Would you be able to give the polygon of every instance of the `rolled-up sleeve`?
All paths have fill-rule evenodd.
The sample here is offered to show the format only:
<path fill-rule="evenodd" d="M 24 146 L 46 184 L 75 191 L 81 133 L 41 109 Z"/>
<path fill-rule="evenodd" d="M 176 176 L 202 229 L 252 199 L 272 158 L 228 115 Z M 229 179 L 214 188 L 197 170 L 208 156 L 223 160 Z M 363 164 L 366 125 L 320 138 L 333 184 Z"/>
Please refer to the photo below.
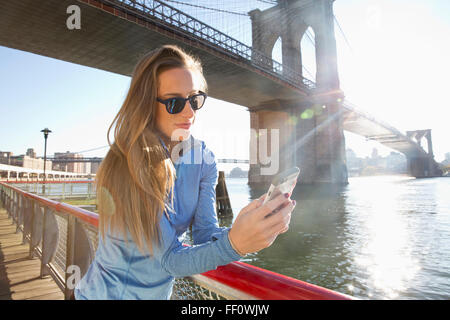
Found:
<path fill-rule="evenodd" d="M 229 241 L 228 234 L 228 229 L 216 234 L 217 236 L 215 239 L 201 244 L 190 246 L 185 246 L 179 241 L 175 231 L 167 217 L 163 215 L 160 222 L 161 231 L 161 242 L 154 252 L 154 257 L 159 260 L 163 269 L 169 274 L 174 277 L 182 277 L 201 273 L 215 269 L 221 265 L 225 265 L 233 261 L 239 260 L 240 256 L 232 247 Z"/>

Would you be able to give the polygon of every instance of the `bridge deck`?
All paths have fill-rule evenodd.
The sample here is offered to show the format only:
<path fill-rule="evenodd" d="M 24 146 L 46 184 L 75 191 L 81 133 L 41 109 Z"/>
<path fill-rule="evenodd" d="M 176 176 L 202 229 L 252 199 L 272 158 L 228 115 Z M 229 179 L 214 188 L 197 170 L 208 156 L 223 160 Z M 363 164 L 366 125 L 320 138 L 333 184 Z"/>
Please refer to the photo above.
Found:
<path fill-rule="evenodd" d="M 16 226 L 8 216 L 5 209 L 0 208 L 0 300 L 64 300 L 64 294 L 50 276 L 46 276 L 40 279 L 40 260 L 36 257 L 32 259 L 28 259 L 29 251 L 29 244 L 22 244 L 22 233 L 16 233 Z"/>

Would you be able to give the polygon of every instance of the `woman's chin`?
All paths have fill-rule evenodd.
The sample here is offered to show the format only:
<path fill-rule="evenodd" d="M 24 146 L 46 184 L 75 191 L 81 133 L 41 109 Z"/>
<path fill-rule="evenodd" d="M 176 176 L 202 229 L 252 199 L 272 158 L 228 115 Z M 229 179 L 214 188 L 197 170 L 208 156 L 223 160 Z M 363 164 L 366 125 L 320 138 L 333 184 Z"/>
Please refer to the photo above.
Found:
<path fill-rule="evenodd" d="M 190 129 L 183 128 L 179 127 L 178 127 L 172 132 L 171 139 L 173 141 L 182 141 L 187 140 L 190 136 Z"/>

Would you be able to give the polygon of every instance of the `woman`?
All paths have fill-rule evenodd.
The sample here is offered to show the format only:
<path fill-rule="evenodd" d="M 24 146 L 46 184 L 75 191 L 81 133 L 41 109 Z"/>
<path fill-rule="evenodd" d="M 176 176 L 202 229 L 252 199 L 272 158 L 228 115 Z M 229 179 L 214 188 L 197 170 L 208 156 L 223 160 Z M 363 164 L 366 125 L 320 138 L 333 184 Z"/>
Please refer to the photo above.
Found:
<path fill-rule="evenodd" d="M 99 217 L 99 244 L 94 260 L 74 291 L 75 299 L 170 299 L 174 277 L 181 277 L 204 272 L 240 259 L 245 254 L 258 251 L 269 246 L 279 234 L 287 230 L 291 212 L 295 203 L 289 199 L 289 194 L 282 195 L 262 205 L 264 196 L 242 209 L 231 228 L 219 228 L 215 211 L 215 187 L 217 179 L 217 169 L 213 154 L 202 141 L 194 139 L 189 133 L 197 112 L 203 105 L 206 98 L 206 84 L 200 63 L 177 47 L 167 45 L 148 53 L 136 65 L 125 101 L 108 130 L 108 135 L 115 122 L 114 142 L 102 163 L 96 176 Z M 194 246 L 183 246 L 179 239 L 191 224 Z M 275 215 L 264 217 L 275 210 L 280 211 Z"/>

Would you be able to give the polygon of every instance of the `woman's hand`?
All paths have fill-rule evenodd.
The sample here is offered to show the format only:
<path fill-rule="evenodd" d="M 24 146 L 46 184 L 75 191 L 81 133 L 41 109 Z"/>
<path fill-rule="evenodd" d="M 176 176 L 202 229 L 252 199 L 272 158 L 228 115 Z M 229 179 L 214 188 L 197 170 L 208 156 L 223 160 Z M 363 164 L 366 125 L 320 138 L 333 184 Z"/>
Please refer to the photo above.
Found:
<path fill-rule="evenodd" d="M 241 210 L 229 232 L 230 241 L 235 249 L 242 255 L 253 252 L 256 252 L 262 249 L 270 246 L 279 234 L 287 231 L 289 226 L 292 211 L 295 205 L 295 201 L 291 201 L 288 194 L 282 194 L 262 205 L 263 201 L 267 194 L 265 194 L 261 197 L 253 201 Z"/>

